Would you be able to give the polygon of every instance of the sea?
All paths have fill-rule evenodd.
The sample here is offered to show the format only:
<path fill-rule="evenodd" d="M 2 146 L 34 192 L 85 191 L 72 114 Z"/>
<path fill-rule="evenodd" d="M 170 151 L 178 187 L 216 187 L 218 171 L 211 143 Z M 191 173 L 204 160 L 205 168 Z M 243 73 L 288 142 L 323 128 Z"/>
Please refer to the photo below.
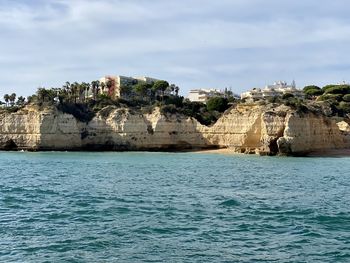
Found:
<path fill-rule="evenodd" d="M 326 158 L 261 157 L 250 155 L 240 155 L 201 153 L 101 152 L 0 152 L 0 262 L 350 262 L 350 157 Z"/>

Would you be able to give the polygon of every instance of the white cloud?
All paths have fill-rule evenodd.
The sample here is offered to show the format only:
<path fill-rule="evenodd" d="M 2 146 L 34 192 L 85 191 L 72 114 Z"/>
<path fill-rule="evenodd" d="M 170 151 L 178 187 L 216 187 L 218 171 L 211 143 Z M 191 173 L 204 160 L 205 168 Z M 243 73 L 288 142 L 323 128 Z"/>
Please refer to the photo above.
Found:
<path fill-rule="evenodd" d="M 238 92 L 256 85 L 262 85 L 277 78 L 295 79 L 302 84 L 308 82 L 314 77 L 314 82 L 333 82 L 349 73 L 346 65 L 341 67 L 349 57 L 347 44 L 350 39 L 350 28 L 347 18 L 348 7 L 345 1 L 335 1 L 326 5 L 314 0 L 305 2 L 268 0 L 235 1 L 225 0 L 218 1 L 204 0 L 155 1 L 140 0 L 136 1 L 106 0 L 39 0 L 30 1 L 32 5 L 17 1 L 10 1 L 0 4 L 0 32 L 1 36 L 0 49 L 2 53 L 0 59 L 0 94 L 14 90 L 27 95 L 33 92 L 39 84 L 59 85 L 67 80 L 84 80 L 89 81 L 105 74 L 119 73 L 129 75 L 151 74 L 177 83 L 185 90 L 195 87 L 208 85 L 219 87 L 234 85 Z"/>

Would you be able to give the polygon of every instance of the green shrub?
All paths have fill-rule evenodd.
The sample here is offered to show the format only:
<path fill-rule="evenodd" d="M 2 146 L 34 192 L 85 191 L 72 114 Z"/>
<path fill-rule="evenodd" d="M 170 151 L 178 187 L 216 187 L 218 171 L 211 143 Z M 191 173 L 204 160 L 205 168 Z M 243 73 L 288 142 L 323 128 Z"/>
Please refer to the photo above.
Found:
<path fill-rule="evenodd" d="M 342 99 L 344 100 L 342 101 L 350 102 L 350 94 L 345 94 L 347 95 L 344 95 Z"/>
<path fill-rule="evenodd" d="M 325 90 L 325 94 L 349 94 L 350 92 L 350 85 L 335 85 L 337 86 L 330 87 Z"/>
<path fill-rule="evenodd" d="M 267 101 L 270 103 L 280 103 L 281 102 L 281 98 L 280 98 L 276 96 L 272 97 L 267 98 Z"/>
<path fill-rule="evenodd" d="M 282 95 L 282 99 L 287 99 L 295 97 L 294 96 L 294 95 L 290 93 L 286 93 Z"/>
<path fill-rule="evenodd" d="M 171 95 L 173 96 L 168 96 L 164 97 L 164 104 L 168 105 L 171 104 L 176 106 L 177 107 L 183 107 L 183 102 L 184 98 L 180 96 L 175 96 Z"/>
<path fill-rule="evenodd" d="M 320 101 L 325 101 L 329 100 L 334 101 L 342 101 L 342 97 L 344 97 L 340 94 L 325 94 L 321 95 L 318 99 Z"/>
<path fill-rule="evenodd" d="M 9 107 L 3 108 L 4 110 L 10 113 L 14 113 L 18 111 L 22 108 L 24 107 L 22 106 L 13 106 Z"/>
<path fill-rule="evenodd" d="M 321 90 L 321 88 L 315 85 L 307 85 L 309 86 L 305 86 L 303 89 L 304 93 L 305 93 L 309 90 Z"/>
<path fill-rule="evenodd" d="M 87 104 L 82 104 L 64 103 L 57 105 L 57 109 L 62 112 L 65 113 L 73 115 L 75 118 L 82 122 L 90 122 L 95 115 L 96 114 L 92 111 L 91 111 Z"/>
<path fill-rule="evenodd" d="M 323 91 L 320 89 L 309 89 L 306 91 L 304 91 L 305 94 L 309 96 L 318 96 L 323 94 Z"/>
<path fill-rule="evenodd" d="M 325 92 L 329 89 L 334 87 L 338 85 L 330 84 L 328 85 L 327 85 L 323 87 L 322 86 L 322 91 Z"/>
<path fill-rule="evenodd" d="M 207 110 L 209 111 L 213 111 L 224 112 L 229 107 L 228 105 L 228 101 L 226 98 L 220 97 L 215 97 L 208 99 L 208 101 L 206 102 Z"/>
<path fill-rule="evenodd" d="M 347 114 L 345 113 L 350 113 L 350 104 L 349 102 L 345 102 L 343 101 L 339 103 L 338 109 L 342 110 L 343 112 L 343 113 Z"/>
<path fill-rule="evenodd" d="M 160 110 L 162 114 L 171 113 L 169 114 L 174 114 L 178 112 L 179 112 L 179 111 L 175 105 L 173 104 L 169 104 L 171 105 L 167 105 L 161 106 Z"/>
<path fill-rule="evenodd" d="M 145 106 L 141 107 L 141 113 L 144 114 L 151 114 L 153 112 L 154 108 L 154 106 L 152 105 L 147 105 L 149 106 Z"/>

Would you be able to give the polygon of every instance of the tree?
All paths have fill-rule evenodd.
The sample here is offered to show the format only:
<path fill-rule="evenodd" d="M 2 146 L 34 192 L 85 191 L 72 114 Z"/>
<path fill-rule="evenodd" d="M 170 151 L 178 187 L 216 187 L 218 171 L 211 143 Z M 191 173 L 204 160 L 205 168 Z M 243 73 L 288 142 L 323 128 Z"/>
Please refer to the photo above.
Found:
<path fill-rule="evenodd" d="M 11 105 L 11 106 L 15 106 L 14 105 L 16 98 L 16 93 L 12 93 L 9 98 Z"/>
<path fill-rule="evenodd" d="M 287 99 L 295 97 L 294 96 L 294 95 L 290 93 L 286 93 L 282 95 L 282 99 Z"/>
<path fill-rule="evenodd" d="M 70 82 L 66 81 L 66 83 L 61 87 L 64 89 L 68 91 L 68 89 L 69 91 L 71 86 Z"/>
<path fill-rule="evenodd" d="M 114 91 L 115 87 L 115 83 L 113 79 L 109 78 L 108 80 L 107 78 L 106 86 L 108 90 L 108 96 L 112 98 L 114 95 L 115 89 Z"/>
<path fill-rule="evenodd" d="M 174 94 L 175 90 L 175 84 L 172 84 L 168 87 L 170 87 L 171 93 L 172 94 Z"/>
<path fill-rule="evenodd" d="M 175 95 L 178 96 L 179 91 L 179 87 L 177 86 L 175 86 Z"/>
<path fill-rule="evenodd" d="M 23 106 L 25 102 L 25 98 L 23 96 L 19 96 L 17 99 L 16 105 L 17 104 L 19 106 Z"/>
<path fill-rule="evenodd" d="M 27 97 L 27 102 L 30 103 L 35 103 L 33 102 L 37 101 L 37 95 L 32 95 Z"/>
<path fill-rule="evenodd" d="M 73 82 L 75 83 L 72 83 L 70 87 L 73 100 L 74 100 L 74 103 L 78 102 L 77 101 L 77 99 L 79 95 L 78 95 L 80 84 L 77 82 Z"/>
<path fill-rule="evenodd" d="M 323 94 L 323 90 L 319 89 L 309 89 L 303 92 L 308 96 L 312 97 L 314 96 L 318 96 Z"/>
<path fill-rule="evenodd" d="M 133 86 L 129 84 L 125 84 L 127 85 L 121 85 L 120 88 L 120 97 L 122 98 L 126 98 L 130 97 L 131 94 L 132 96 Z M 109 92 L 110 95 L 108 96 L 112 98 L 113 96 L 113 92 Z"/>
<path fill-rule="evenodd" d="M 323 91 L 325 92 L 329 89 L 334 87 L 338 85 L 332 84 L 328 84 L 330 85 L 327 85 L 323 87 L 322 88 Z"/>
<path fill-rule="evenodd" d="M 230 99 L 228 98 L 233 98 L 234 97 L 233 94 L 232 90 L 230 90 L 227 88 L 225 88 L 224 93 L 224 97 Z"/>
<path fill-rule="evenodd" d="M 321 88 L 315 85 L 308 85 L 304 87 L 303 90 L 305 92 L 307 92 L 309 90 L 321 90 Z"/>
<path fill-rule="evenodd" d="M 350 85 L 335 85 L 335 86 L 327 88 L 324 93 L 327 94 L 349 94 L 350 92 Z"/>
<path fill-rule="evenodd" d="M 170 87 L 171 91 L 172 94 L 176 96 L 178 96 L 179 88 L 177 85 L 173 84 L 172 84 L 168 87 Z"/>
<path fill-rule="evenodd" d="M 81 102 L 85 102 L 90 88 L 90 84 L 85 82 L 81 82 L 83 83 L 79 84 L 78 91 L 79 89 L 79 101 Z"/>
<path fill-rule="evenodd" d="M 91 84 L 89 83 L 85 83 L 85 99 L 88 99 L 89 95 L 89 92 L 91 88 Z"/>
<path fill-rule="evenodd" d="M 62 87 L 62 91 L 60 95 L 61 95 L 60 98 L 60 99 L 64 99 L 64 98 L 68 100 L 68 102 L 71 98 L 70 99 L 71 95 L 70 97 L 71 93 L 71 83 L 67 81 L 66 82 Z"/>
<path fill-rule="evenodd" d="M 158 92 L 159 94 L 160 92 L 162 99 L 164 95 L 164 91 L 169 87 L 169 83 L 167 81 L 161 80 L 159 80 L 155 82 L 152 87 L 152 90 L 155 95 L 157 95 Z"/>
<path fill-rule="evenodd" d="M 224 112 L 228 107 L 228 101 L 226 98 L 220 97 L 213 97 L 209 99 L 208 99 L 206 103 L 207 109 L 209 111 L 213 111 Z"/>
<path fill-rule="evenodd" d="M 313 97 L 322 95 L 324 92 L 321 88 L 315 85 L 308 85 L 303 88 L 303 92 L 304 92 L 307 98 L 313 98 Z"/>
<path fill-rule="evenodd" d="M 10 98 L 9 94 L 5 94 L 4 97 L 5 102 L 6 104 L 6 108 L 8 105 L 8 101 L 9 103 Z"/>
<path fill-rule="evenodd" d="M 93 100 L 96 100 L 97 95 L 99 92 L 100 82 L 97 80 L 93 81 L 91 83 L 92 94 Z"/>
<path fill-rule="evenodd" d="M 326 101 L 328 100 L 333 102 L 331 103 L 334 103 L 338 101 L 338 102 L 342 101 L 342 99 L 343 95 L 341 94 L 324 94 L 320 96 L 316 99 L 319 101 Z"/>
<path fill-rule="evenodd" d="M 101 93 L 101 94 L 105 94 L 105 89 L 106 85 L 104 82 L 100 83 Z"/>
<path fill-rule="evenodd" d="M 152 87 L 152 85 L 144 82 L 139 82 L 139 83 L 133 86 L 133 91 L 140 96 L 142 100 L 144 99 L 148 92 Z"/>
<path fill-rule="evenodd" d="M 55 98 L 57 97 L 57 92 L 54 88 L 48 89 L 41 87 L 37 90 L 36 94 L 37 98 L 37 102 L 42 103 L 46 102 L 51 103 L 53 103 Z"/>

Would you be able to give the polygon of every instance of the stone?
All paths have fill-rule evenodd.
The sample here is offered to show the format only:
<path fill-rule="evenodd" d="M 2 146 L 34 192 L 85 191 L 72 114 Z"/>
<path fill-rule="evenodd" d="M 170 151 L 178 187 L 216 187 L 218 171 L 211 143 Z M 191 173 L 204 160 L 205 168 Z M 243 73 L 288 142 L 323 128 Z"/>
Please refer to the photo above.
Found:
<path fill-rule="evenodd" d="M 105 111 L 102 115 L 98 113 L 90 122 L 86 123 L 79 122 L 73 115 L 63 113 L 54 108 L 40 110 L 32 106 L 28 106 L 15 113 L 0 112 L 0 149 L 6 149 L 10 148 L 32 150 L 178 150 L 220 148 L 228 148 L 240 153 L 267 155 L 304 155 L 311 152 L 321 150 L 348 148 L 350 144 L 350 126 L 345 122 L 337 122 L 329 117 L 307 113 L 300 114 L 286 106 L 273 107 L 272 105 L 249 105 L 241 104 L 231 109 L 227 110 L 211 128 L 201 124 L 195 119 L 179 114 L 163 115 L 157 107 L 152 113 L 143 114 L 137 113 L 127 108 L 112 108 Z"/>

